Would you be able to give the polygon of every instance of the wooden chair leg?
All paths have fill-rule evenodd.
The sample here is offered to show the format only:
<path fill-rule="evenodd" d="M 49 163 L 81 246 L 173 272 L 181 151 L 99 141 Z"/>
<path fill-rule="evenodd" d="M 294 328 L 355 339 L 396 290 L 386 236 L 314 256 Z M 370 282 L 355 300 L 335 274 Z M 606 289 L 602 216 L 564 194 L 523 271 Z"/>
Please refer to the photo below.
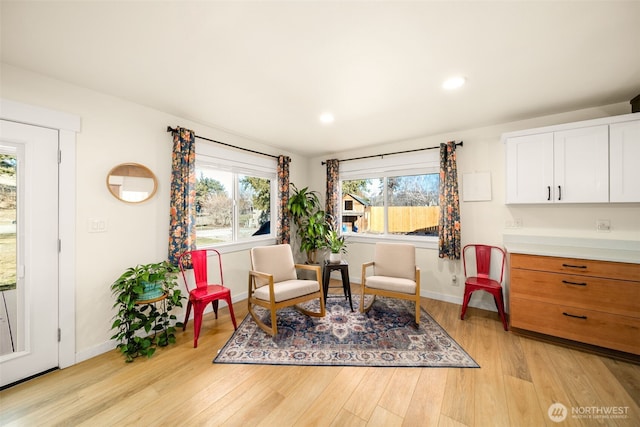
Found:
<path fill-rule="evenodd" d="M 277 319 L 276 310 L 273 308 L 271 308 L 271 328 L 273 332 L 273 333 L 274 338 L 277 334 Z"/>

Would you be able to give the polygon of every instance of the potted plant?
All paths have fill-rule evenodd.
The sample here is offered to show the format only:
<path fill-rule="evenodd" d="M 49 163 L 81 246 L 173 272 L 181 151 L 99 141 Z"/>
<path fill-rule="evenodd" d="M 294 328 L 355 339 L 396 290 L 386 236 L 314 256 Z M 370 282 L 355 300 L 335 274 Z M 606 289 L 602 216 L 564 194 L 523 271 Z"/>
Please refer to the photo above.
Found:
<path fill-rule="evenodd" d="M 183 296 L 177 284 L 177 269 L 167 261 L 140 265 L 128 269 L 115 281 L 111 285 L 111 290 L 116 299 L 113 306 L 117 311 L 112 327 L 117 332 L 110 338 L 119 341 L 117 347 L 125 357 L 127 362 L 132 362 L 137 356 L 144 356 L 151 357 L 158 346 L 165 346 L 176 341 L 175 336 L 176 327 L 182 326 L 182 322 L 176 322 L 176 316 L 170 313 L 174 307 L 182 307 Z"/>
<path fill-rule="evenodd" d="M 344 235 L 339 235 L 333 228 L 326 233 L 325 237 L 327 245 L 330 251 L 330 255 L 329 260 L 330 263 L 341 263 L 341 254 L 346 254 L 347 252 L 346 244 Z"/>
<path fill-rule="evenodd" d="M 312 264 L 316 263 L 317 250 L 326 247 L 326 240 L 325 235 L 330 228 L 330 224 L 325 212 L 322 208 L 320 200 L 317 192 L 309 190 L 308 187 L 298 190 L 294 184 L 290 184 L 293 190 L 293 194 L 290 198 L 287 205 L 288 210 L 297 228 L 297 234 L 300 239 L 300 250 L 306 254 L 307 258 L 307 262 Z"/>

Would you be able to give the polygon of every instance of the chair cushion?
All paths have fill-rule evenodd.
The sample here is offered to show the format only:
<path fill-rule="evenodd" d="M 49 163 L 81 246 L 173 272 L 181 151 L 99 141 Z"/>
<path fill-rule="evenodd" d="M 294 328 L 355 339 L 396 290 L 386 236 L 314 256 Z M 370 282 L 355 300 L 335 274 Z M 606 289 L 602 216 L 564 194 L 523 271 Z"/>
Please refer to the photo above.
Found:
<path fill-rule="evenodd" d="M 415 270 L 416 266 L 415 253 L 415 246 L 410 244 L 396 243 L 376 243 L 374 259 L 374 276 L 380 276 L 404 278 L 415 281 Z"/>
<path fill-rule="evenodd" d="M 385 290 L 402 293 L 411 294 L 416 294 L 416 285 L 415 281 L 409 279 L 394 277 L 381 276 L 375 275 L 377 276 L 370 276 L 366 278 L 366 288 L 369 288 Z"/>
<path fill-rule="evenodd" d="M 280 282 L 274 284 L 275 301 L 280 302 L 306 295 L 319 291 L 320 287 L 318 282 L 313 280 L 301 280 L 296 279 L 292 280 L 288 280 Z M 262 300 L 269 301 L 270 299 L 268 286 L 264 286 L 255 290 L 254 297 Z"/>
<path fill-rule="evenodd" d="M 281 245 L 265 246 L 252 248 L 251 252 L 252 270 L 260 272 L 274 275 L 274 283 L 289 280 L 295 280 L 297 277 L 293 257 L 290 245 L 286 244 Z M 258 286 L 263 286 L 268 283 L 267 281 L 259 280 Z"/>

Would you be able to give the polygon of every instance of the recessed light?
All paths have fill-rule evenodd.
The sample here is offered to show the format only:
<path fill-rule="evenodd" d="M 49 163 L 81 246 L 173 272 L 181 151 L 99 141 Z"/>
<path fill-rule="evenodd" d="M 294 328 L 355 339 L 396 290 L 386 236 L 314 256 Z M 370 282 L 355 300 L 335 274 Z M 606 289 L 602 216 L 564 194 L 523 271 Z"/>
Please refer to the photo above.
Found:
<path fill-rule="evenodd" d="M 443 82 L 442 87 L 443 89 L 448 90 L 452 90 L 457 89 L 461 87 L 465 84 L 466 80 L 464 77 L 460 76 L 457 76 L 449 78 Z"/>
<path fill-rule="evenodd" d="M 333 114 L 329 112 L 324 112 L 326 113 L 321 114 L 319 120 L 324 124 L 328 124 L 333 123 L 335 119 L 334 118 Z"/>

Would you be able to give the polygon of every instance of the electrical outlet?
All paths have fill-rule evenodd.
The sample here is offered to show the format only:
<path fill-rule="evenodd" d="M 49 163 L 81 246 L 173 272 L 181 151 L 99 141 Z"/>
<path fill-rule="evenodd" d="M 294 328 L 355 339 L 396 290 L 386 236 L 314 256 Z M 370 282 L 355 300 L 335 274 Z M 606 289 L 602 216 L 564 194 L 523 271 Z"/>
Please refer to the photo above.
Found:
<path fill-rule="evenodd" d="M 611 227 L 610 220 L 606 219 L 598 219 L 596 222 L 596 230 L 599 232 L 609 232 L 611 231 Z"/>
<path fill-rule="evenodd" d="M 456 286 L 455 287 L 459 286 L 458 279 L 457 281 L 457 276 L 455 275 L 453 275 L 451 281 L 452 286 Z"/>

